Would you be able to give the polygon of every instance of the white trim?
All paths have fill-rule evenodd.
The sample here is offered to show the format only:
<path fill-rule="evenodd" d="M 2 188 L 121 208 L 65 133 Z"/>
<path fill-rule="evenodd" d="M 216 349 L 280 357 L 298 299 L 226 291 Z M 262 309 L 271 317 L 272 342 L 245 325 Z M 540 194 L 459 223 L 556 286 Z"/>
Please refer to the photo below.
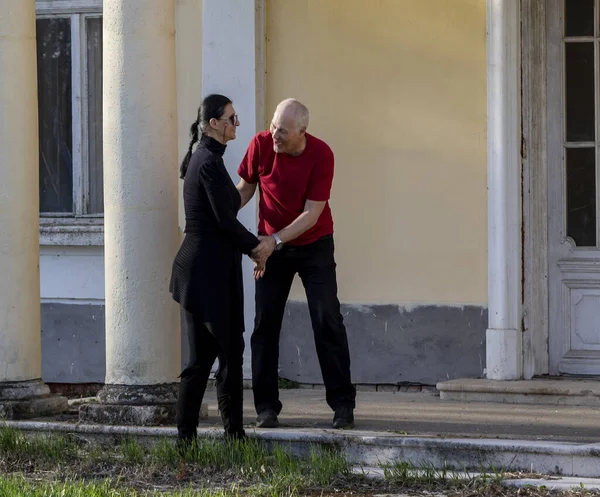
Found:
<path fill-rule="evenodd" d="M 40 218 L 40 245 L 45 246 L 102 246 L 104 243 L 104 226 L 103 219 L 93 218 Z"/>
<path fill-rule="evenodd" d="M 82 102 L 82 85 L 85 77 L 82 71 L 86 69 L 82 65 L 82 47 L 83 41 L 81 21 L 81 16 L 77 14 L 70 15 L 71 27 L 71 60 L 72 82 L 71 94 L 72 110 L 72 154 L 73 188 L 73 212 L 75 216 L 80 216 L 84 214 L 82 198 L 83 194 L 83 178 L 82 169 L 84 160 L 83 141 Z"/>
<path fill-rule="evenodd" d="M 42 298 L 40 303 L 43 304 L 83 305 L 105 306 L 105 299 L 81 299 L 59 298 Z"/>
<path fill-rule="evenodd" d="M 40 1 L 36 1 L 36 15 L 53 15 L 87 13 L 102 13 L 102 0 L 49 0 L 44 2 Z"/>
<path fill-rule="evenodd" d="M 521 244 L 522 208 L 521 171 L 521 103 L 520 98 L 521 86 L 520 59 L 521 55 L 520 22 L 520 3 L 513 0 L 487 0 L 487 71 L 488 91 L 487 95 L 488 133 L 488 284 L 489 328 L 486 335 L 487 375 L 490 379 L 505 380 L 520 379 L 522 375 L 522 346 L 521 303 L 522 299 Z"/>

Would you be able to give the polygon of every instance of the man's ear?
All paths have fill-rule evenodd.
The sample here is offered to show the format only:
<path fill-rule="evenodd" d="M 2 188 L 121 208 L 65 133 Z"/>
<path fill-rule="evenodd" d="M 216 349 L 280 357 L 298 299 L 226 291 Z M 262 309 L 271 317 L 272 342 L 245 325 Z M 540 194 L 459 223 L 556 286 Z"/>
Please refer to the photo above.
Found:
<path fill-rule="evenodd" d="M 304 135 L 306 132 L 307 128 L 305 127 L 301 127 L 299 133 L 300 135 Z"/>
<path fill-rule="evenodd" d="M 216 118 L 212 118 L 209 120 L 209 124 L 211 128 L 216 129 L 218 128 L 217 121 L 217 119 Z"/>

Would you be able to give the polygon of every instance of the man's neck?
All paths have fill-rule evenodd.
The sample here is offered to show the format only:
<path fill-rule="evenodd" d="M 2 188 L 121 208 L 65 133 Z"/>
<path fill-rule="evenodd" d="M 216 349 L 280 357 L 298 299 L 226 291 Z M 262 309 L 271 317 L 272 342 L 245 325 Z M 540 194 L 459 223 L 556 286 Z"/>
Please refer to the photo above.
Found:
<path fill-rule="evenodd" d="M 301 155 L 304 151 L 306 147 L 306 136 L 304 136 L 303 139 L 303 141 L 301 145 L 298 149 L 294 151 L 286 152 L 286 154 L 291 156 L 294 157 Z"/>

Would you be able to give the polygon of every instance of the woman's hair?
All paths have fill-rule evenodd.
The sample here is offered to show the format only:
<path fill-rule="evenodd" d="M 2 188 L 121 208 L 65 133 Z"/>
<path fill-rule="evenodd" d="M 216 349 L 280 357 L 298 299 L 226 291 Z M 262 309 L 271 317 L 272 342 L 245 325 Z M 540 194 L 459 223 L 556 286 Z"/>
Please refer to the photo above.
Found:
<path fill-rule="evenodd" d="M 233 102 L 229 98 L 218 94 L 212 94 L 204 98 L 198 110 L 198 115 L 196 121 L 191 125 L 190 130 L 191 141 L 187 152 L 180 166 L 180 178 L 184 178 L 186 174 L 189 162 L 193 152 L 193 146 L 199 139 L 200 131 L 203 135 L 209 127 L 209 123 L 212 118 L 220 119 L 225 111 L 225 107 Z"/>

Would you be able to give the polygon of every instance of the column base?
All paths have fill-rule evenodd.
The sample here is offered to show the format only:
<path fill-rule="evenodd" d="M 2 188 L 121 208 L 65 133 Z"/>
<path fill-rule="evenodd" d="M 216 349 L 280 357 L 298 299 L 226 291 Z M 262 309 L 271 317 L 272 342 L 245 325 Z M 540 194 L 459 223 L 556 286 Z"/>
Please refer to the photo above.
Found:
<path fill-rule="evenodd" d="M 79 410 L 79 421 L 83 423 L 94 424 L 147 426 L 174 425 L 176 421 L 176 407 L 178 387 L 177 383 L 170 384 L 150 385 L 106 385 L 97 395 L 99 403 L 82 405 Z M 200 414 L 200 418 L 205 418 L 209 415 L 207 406 L 203 403 Z"/>
<path fill-rule="evenodd" d="M 522 379 L 523 366 L 522 339 L 522 331 L 515 329 L 487 329 L 486 334 L 486 378 L 492 380 L 517 380 Z"/>
<path fill-rule="evenodd" d="M 119 425 L 151 426 L 170 425 L 175 424 L 176 414 L 176 405 L 120 405 L 98 404 L 88 404 L 80 406 L 79 413 L 79 421 L 83 423 L 94 424 Z"/>
<path fill-rule="evenodd" d="M 0 383 L 0 419 L 11 420 L 27 419 L 46 416 L 50 416 L 62 413 L 68 411 L 69 407 L 67 398 L 57 395 L 51 394 L 48 386 L 42 380 L 30 380 L 32 381 L 12 382 L 4 382 Z"/>

